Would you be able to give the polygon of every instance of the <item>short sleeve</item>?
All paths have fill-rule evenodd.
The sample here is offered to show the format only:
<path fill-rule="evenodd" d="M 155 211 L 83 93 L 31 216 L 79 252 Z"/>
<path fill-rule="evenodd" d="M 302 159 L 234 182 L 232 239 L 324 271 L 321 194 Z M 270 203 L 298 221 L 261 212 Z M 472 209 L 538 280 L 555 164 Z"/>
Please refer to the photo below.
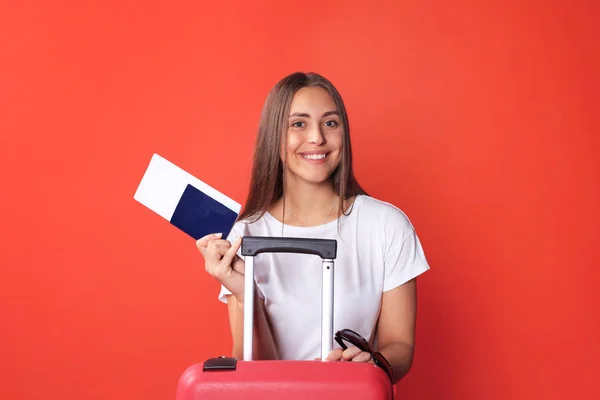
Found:
<path fill-rule="evenodd" d="M 234 224 L 231 230 L 226 239 L 233 243 L 238 236 L 244 236 L 245 232 L 246 224 L 243 222 L 239 221 Z M 218 300 L 224 303 L 227 303 L 227 299 L 226 296 L 232 294 L 228 289 L 221 285 L 220 291 L 218 296 Z M 242 256 L 240 247 L 237 254 L 240 258 Z"/>
<path fill-rule="evenodd" d="M 400 243 L 392 244 L 385 258 L 385 266 L 383 291 L 389 291 L 405 283 L 430 269 L 420 242 L 418 237 L 413 228 Z"/>

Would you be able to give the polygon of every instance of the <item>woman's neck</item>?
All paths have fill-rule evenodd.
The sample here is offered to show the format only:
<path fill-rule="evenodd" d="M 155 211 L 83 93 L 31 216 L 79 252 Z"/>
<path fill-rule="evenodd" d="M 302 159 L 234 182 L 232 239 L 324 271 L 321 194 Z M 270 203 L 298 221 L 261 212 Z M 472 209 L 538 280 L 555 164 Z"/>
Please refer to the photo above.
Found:
<path fill-rule="evenodd" d="M 318 226 L 337 219 L 339 206 L 339 197 L 335 192 L 331 184 L 314 185 L 306 182 L 295 182 L 292 184 L 288 184 L 284 190 L 284 194 L 280 200 L 274 206 L 272 212 L 277 218 L 287 224 L 297 226 Z"/>

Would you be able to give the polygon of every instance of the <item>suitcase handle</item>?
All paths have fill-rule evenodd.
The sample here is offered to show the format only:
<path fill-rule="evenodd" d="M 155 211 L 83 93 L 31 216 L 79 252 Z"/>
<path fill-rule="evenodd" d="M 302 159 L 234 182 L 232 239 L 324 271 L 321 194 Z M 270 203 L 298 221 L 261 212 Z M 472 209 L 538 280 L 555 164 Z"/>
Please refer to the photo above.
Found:
<path fill-rule="evenodd" d="M 252 360 L 253 346 L 254 300 L 254 257 L 261 253 L 288 253 L 311 254 L 322 258 L 322 295 L 321 336 L 321 359 L 324 360 L 333 348 L 333 324 L 334 274 L 334 260 L 337 254 L 337 241 L 332 239 L 250 236 L 243 236 L 241 248 L 245 264 L 245 293 L 244 320 L 243 349 L 243 357 L 245 361 Z"/>
<path fill-rule="evenodd" d="M 310 254 L 319 256 L 323 259 L 335 259 L 337 254 L 337 241 L 328 239 L 297 238 L 285 237 L 271 237 L 249 236 L 243 238 L 242 247 L 242 256 L 255 256 L 261 253 L 289 253 Z"/>

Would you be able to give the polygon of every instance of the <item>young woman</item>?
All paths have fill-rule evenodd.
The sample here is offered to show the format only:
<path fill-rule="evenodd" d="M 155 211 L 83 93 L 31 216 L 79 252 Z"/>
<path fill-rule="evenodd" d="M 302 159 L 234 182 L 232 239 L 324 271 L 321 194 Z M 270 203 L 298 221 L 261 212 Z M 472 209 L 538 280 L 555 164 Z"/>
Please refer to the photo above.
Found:
<path fill-rule="evenodd" d="M 386 358 L 393 370 L 393 381 L 397 383 L 409 370 L 413 361 L 416 308 L 416 277 L 429 268 L 417 235 L 406 215 L 393 205 L 368 196 L 354 178 L 348 119 L 342 97 L 328 80 L 317 74 L 294 73 L 281 80 L 270 92 L 264 106 L 257 135 L 249 196 L 235 226 L 226 239 L 217 233 L 198 240 L 197 245 L 205 260 L 205 270 L 221 284 L 220 300 L 228 304 L 233 341 L 233 357 L 243 358 L 244 263 L 239 252 L 242 236 L 280 236 L 336 239 L 338 244 L 335 275 L 334 331 L 349 328 L 361 335 Z M 316 359 L 320 355 L 321 279 L 321 258 L 310 255 L 286 254 L 261 254 L 255 260 L 256 298 L 254 359 Z M 345 351 L 335 347 L 327 360 L 350 360 L 356 362 L 373 362 L 370 354 L 350 345 Z"/>

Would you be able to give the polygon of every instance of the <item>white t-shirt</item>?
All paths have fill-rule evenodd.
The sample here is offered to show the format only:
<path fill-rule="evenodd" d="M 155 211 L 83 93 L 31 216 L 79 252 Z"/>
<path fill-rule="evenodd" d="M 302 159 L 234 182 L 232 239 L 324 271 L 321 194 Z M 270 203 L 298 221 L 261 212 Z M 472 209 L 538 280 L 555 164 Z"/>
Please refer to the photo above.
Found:
<path fill-rule="evenodd" d="M 312 227 L 299 227 L 284 225 L 282 234 L 282 223 L 268 213 L 255 222 L 249 223 L 242 221 L 236 223 L 228 237 L 232 242 L 239 236 L 261 236 L 323 238 L 337 240 L 337 256 L 334 268 L 334 331 L 349 328 L 360 334 L 376 347 L 376 326 L 381 304 L 382 293 L 399 286 L 429 269 L 423 250 L 413 227 L 406 215 L 394 205 L 361 194 L 356 199 L 349 215 L 323 225 Z M 266 310 L 269 316 L 282 359 L 308 360 L 320 357 L 322 258 L 314 255 L 279 253 L 263 253 L 254 258 L 255 278 L 259 296 L 264 298 Z M 226 303 L 225 295 L 231 293 L 222 286 L 219 299 Z"/>

